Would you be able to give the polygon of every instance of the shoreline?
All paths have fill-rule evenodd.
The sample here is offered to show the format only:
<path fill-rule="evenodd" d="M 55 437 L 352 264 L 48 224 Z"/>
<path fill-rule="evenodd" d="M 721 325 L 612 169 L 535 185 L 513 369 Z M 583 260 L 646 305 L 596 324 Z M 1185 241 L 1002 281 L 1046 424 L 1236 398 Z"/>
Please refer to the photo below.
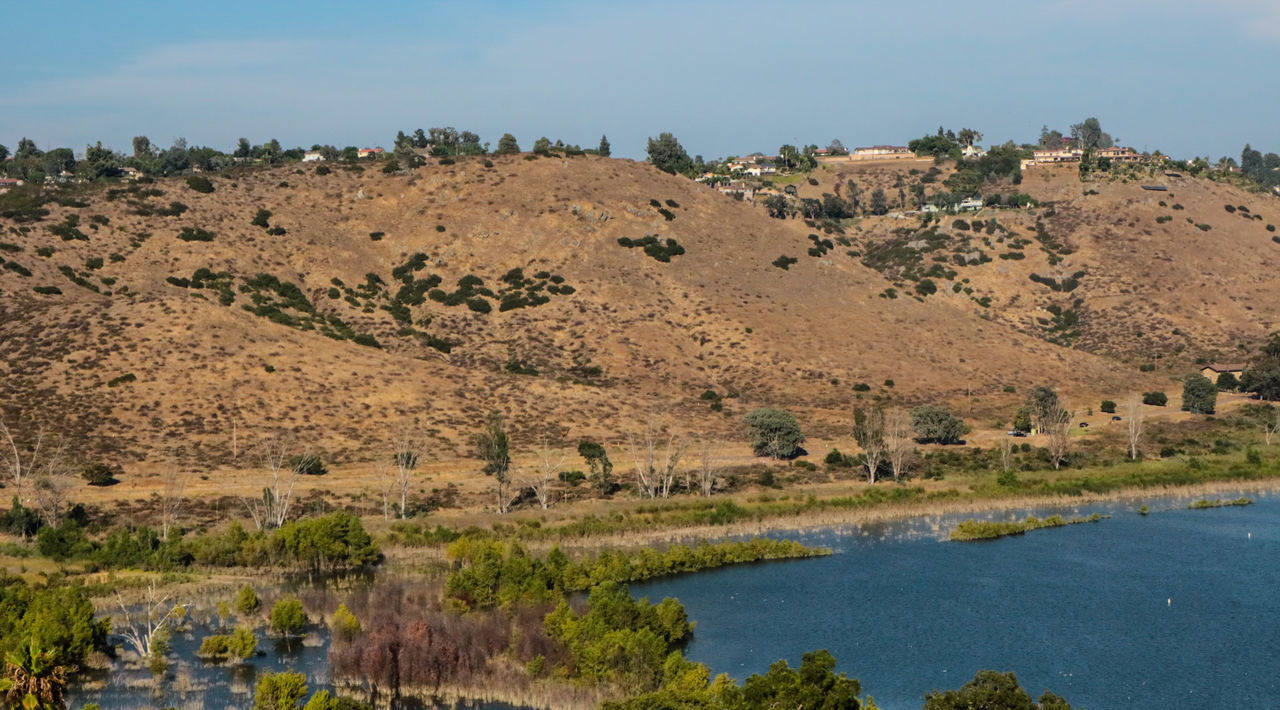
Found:
<path fill-rule="evenodd" d="M 1031 495 L 944 501 L 883 504 L 869 508 L 827 510 L 808 515 L 790 515 L 736 523 L 615 533 L 589 538 L 524 542 L 531 549 L 544 550 L 556 545 L 567 551 L 586 551 L 635 547 L 658 543 L 687 543 L 699 540 L 715 541 L 719 539 L 783 532 L 808 533 L 851 526 L 908 521 L 955 515 L 993 513 L 1049 507 L 1064 507 L 1155 498 L 1170 498 L 1235 492 L 1280 491 L 1280 478 L 1257 480 L 1215 481 L 1185 485 L 1125 488 L 1103 493 L 1085 493 L 1081 495 Z"/>

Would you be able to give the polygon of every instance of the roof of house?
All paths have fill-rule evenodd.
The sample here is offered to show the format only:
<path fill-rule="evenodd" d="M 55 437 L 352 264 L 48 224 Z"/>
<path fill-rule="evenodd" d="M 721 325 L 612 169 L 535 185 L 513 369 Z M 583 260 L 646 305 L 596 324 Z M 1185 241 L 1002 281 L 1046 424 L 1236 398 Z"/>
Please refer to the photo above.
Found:
<path fill-rule="evenodd" d="M 1208 369 L 1219 373 L 1226 372 L 1242 371 L 1245 367 L 1245 364 L 1241 363 L 1213 363 L 1206 365 L 1204 369 Z"/>

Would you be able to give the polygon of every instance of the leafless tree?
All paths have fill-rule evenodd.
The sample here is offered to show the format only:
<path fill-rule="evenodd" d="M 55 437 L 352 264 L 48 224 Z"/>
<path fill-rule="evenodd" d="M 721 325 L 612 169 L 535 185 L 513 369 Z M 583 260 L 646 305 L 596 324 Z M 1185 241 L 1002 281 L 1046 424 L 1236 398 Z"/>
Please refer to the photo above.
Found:
<path fill-rule="evenodd" d="M 1136 460 L 1138 456 L 1140 443 L 1143 431 L 1143 419 L 1144 415 L 1141 398 L 1136 394 L 1132 394 L 1128 399 L 1126 408 L 1128 449 L 1131 460 Z"/>
<path fill-rule="evenodd" d="M 1012 469 L 1013 448 L 1012 439 L 1008 436 L 1003 436 L 1000 441 L 1000 450 L 1002 470 L 1007 471 Z"/>
<path fill-rule="evenodd" d="M 889 410 L 885 416 L 884 433 L 883 438 L 887 455 L 895 481 L 901 480 L 904 473 L 907 459 L 914 448 L 914 431 L 912 427 L 910 415 L 906 410 L 900 407 L 896 407 Z"/>
<path fill-rule="evenodd" d="M 684 442 L 673 432 L 667 432 L 665 445 L 659 450 L 661 435 L 650 423 L 642 433 L 629 435 L 628 440 L 637 482 L 637 486 L 641 494 L 650 498 L 669 497 L 678 464 L 684 453 Z"/>
<path fill-rule="evenodd" d="M 5 420 L 0 415 L 0 475 L 16 489 L 14 493 L 21 502 L 25 482 L 47 475 L 60 475 L 67 472 L 67 448 L 63 440 L 50 434 L 44 426 L 38 427 L 33 438 L 23 442 L 21 436 L 7 425 Z"/>
<path fill-rule="evenodd" d="M 567 457 L 567 453 L 563 452 L 556 454 L 544 440 L 538 454 L 538 461 L 534 474 L 528 483 L 543 510 L 549 509 L 551 489 L 559 471 Z"/>
<path fill-rule="evenodd" d="M 123 600 L 117 592 L 117 599 L 122 615 L 122 623 L 114 629 L 120 634 L 144 662 L 152 656 L 168 638 L 171 626 L 186 615 L 186 606 L 181 604 L 170 604 L 169 596 L 157 597 L 155 586 L 153 582 L 148 585 L 146 600 L 141 618 L 134 620 Z"/>
<path fill-rule="evenodd" d="M 407 518 L 407 496 L 415 470 L 425 457 L 427 452 L 427 440 L 406 425 L 396 437 L 393 448 L 394 478 L 391 488 L 398 493 L 399 498 L 400 518 Z M 384 515 L 388 512 L 384 504 Z"/>
<path fill-rule="evenodd" d="M 32 497 L 45 523 L 50 526 L 59 525 L 73 485 L 73 474 L 68 466 L 56 466 L 43 469 L 34 480 Z"/>
<path fill-rule="evenodd" d="M 1066 459 L 1070 444 L 1070 430 L 1074 417 L 1069 408 L 1060 405 L 1049 408 L 1045 413 L 1044 420 L 1045 432 L 1048 437 L 1048 450 L 1051 461 L 1055 469 L 1059 469 L 1062 462 Z"/>
<path fill-rule="evenodd" d="M 699 464 L 696 470 L 698 489 L 704 497 L 708 497 L 713 493 L 722 465 L 722 444 L 714 438 L 704 437 L 698 443 Z"/>
<path fill-rule="evenodd" d="M 879 406 L 866 409 L 859 408 L 855 409 L 854 432 L 855 439 L 863 451 L 865 464 L 869 483 L 875 485 L 879 468 L 887 453 L 885 438 L 885 413 Z"/>
<path fill-rule="evenodd" d="M 171 527 L 176 524 L 185 511 L 187 500 L 185 495 L 186 489 L 191 477 L 190 472 L 183 472 L 176 468 L 171 468 L 164 474 L 160 505 L 162 538 L 167 538 Z"/>
<path fill-rule="evenodd" d="M 266 473 L 266 483 L 260 500 L 241 498 L 259 530 L 281 527 L 287 519 L 295 486 L 308 460 L 308 453 L 291 457 L 295 444 L 291 437 L 281 435 L 264 441 L 258 448 L 261 464 Z"/>

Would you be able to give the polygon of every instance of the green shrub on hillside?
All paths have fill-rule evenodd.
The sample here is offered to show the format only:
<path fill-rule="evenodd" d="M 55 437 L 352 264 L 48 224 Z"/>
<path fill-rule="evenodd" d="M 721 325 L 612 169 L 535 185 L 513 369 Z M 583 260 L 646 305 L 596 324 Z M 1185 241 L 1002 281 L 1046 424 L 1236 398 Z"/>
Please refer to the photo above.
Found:
<path fill-rule="evenodd" d="M 208 178 L 201 175 L 190 175 L 186 181 L 188 186 L 193 190 L 197 192 L 206 194 L 214 192 L 214 187 L 212 183 Z"/>

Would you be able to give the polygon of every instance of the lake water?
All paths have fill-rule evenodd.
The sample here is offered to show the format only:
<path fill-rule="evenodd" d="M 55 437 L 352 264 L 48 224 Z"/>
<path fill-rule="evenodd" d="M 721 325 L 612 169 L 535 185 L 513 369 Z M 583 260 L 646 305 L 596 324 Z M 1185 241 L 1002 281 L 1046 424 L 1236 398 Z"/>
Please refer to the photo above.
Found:
<path fill-rule="evenodd" d="M 858 679 L 883 709 L 920 708 L 927 691 L 960 687 L 980 669 L 1012 670 L 1035 697 L 1047 688 L 1090 710 L 1117 708 L 1280 708 L 1280 497 L 1255 495 L 1256 505 L 1191 511 L 1185 499 L 1148 500 L 1152 514 L 1139 517 L 1136 503 L 1035 510 L 1033 514 L 1112 514 L 1110 519 L 987 542 L 953 543 L 942 539 L 959 518 L 951 517 L 786 535 L 835 549 L 831 557 L 731 567 L 631 586 L 636 596 L 679 598 L 698 625 L 687 656 L 740 680 L 784 657 L 795 667 L 805 651 L 826 647 L 836 656 L 841 670 Z M 142 707 L 231 708 L 250 707 L 257 673 L 264 670 L 302 670 L 313 691 L 328 685 L 328 633 L 322 626 L 312 630 L 305 643 L 281 644 L 259 633 L 262 655 L 238 666 L 205 665 L 193 656 L 209 628 L 195 625 L 174 637 L 170 672 L 158 686 L 148 670 L 117 668 L 73 689 L 69 707 L 96 701 L 106 710 Z M 507 705 L 478 703 L 469 707 L 510 710 Z M 1023 517 L 1023 511 L 995 516 L 1001 520 Z"/>
<path fill-rule="evenodd" d="M 804 652 L 825 647 L 884 709 L 920 708 L 928 690 L 959 688 L 981 668 L 1015 672 L 1034 697 L 1049 688 L 1079 708 L 1280 708 L 1280 498 L 1253 494 L 1256 505 L 1191 511 L 1184 500 L 1149 500 L 1151 515 L 1139 516 L 1134 503 L 1033 511 L 1112 514 L 1111 519 L 985 542 L 956 543 L 941 540 L 956 518 L 805 534 L 799 539 L 835 549 L 831 557 L 727 568 L 631 586 L 636 596 L 679 598 L 698 625 L 686 656 L 740 680 L 783 657 L 797 667 Z"/>

